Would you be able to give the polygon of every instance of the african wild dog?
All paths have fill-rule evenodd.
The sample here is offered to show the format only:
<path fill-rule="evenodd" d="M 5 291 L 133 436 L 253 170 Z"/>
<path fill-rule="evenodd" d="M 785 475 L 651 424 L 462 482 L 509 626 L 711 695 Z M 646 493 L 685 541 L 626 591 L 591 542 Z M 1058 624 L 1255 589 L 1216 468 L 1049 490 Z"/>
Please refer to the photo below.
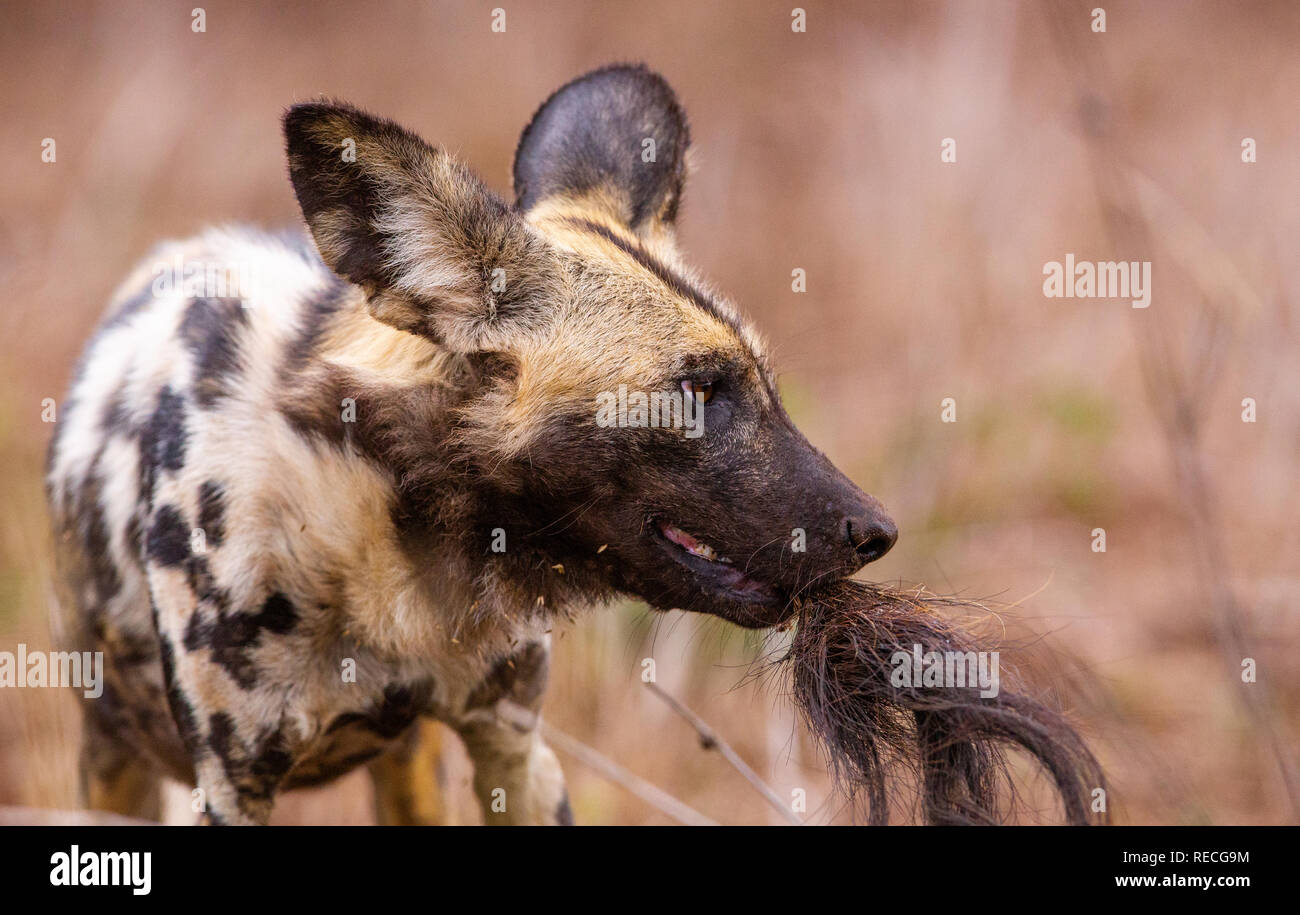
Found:
<path fill-rule="evenodd" d="M 475 788 L 489 822 L 564 823 L 571 820 L 560 766 L 536 728 L 555 616 L 623 594 L 760 628 L 784 621 L 800 588 L 849 574 L 889 550 L 897 532 L 877 501 L 859 490 L 799 434 L 782 408 L 759 338 L 679 262 L 673 231 L 684 175 L 689 129 L 669 85 L 644 67 L 616 66 L 590 73 L 555 92 L 523 131 L 514 162 L 515 207 L 504 204 L 461 164 L 404 129 L 340 103 L 297 104 L 283 117 L 290 177 L 314 244 L 244 231 L 217 231 L 161 249 L 121 290 L 82 362 L 51 448 L 48 480 L 64 606 L 78 644 L 107 655 L 103 699 L 88 704 L 82 765 L 90 804 L 125 811 L 153 811 L 160 772 L 201 787 L 211 823 L 265 823 L 278 790 L 323 782 L 368 761 L 383 821 L 412 821 L 421 768 L 415 721 L 428 715 L 459 732 L 475 765 Z M 705 435 L 664 428 L 603 427 L 593 422 L 598 397 L 619 388 L 684 392 L 705 411 Z M 176 283 L 158 293 L 149 265 L 177 260 L 251 267 L 256 290 L 198 296 Z M 806 551 L 792 550 L 792 529 L 806 530 Z"/>

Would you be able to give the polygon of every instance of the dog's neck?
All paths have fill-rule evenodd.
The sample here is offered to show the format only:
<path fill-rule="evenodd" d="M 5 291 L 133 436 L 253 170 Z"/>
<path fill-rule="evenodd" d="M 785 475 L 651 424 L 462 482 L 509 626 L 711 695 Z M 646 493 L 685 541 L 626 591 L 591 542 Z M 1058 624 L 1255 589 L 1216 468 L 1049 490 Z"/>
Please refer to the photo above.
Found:
<path fill-rule="evenodd" d="M 514 482 L 521 476 L 481 447 L 483 399 L 501 395 L 513 380 L 510 360 L 495 354 L 455 354 L 422 337 L 384 325 L 367 314 L 363 290 L 348 285 L 333 308 L 321 310 L 310 351 L 285 373 L 282 409 L 289 421 L 326 445 L 355 454 L 381 469 L 393 483 L 391 523 L 413 572 L 437 604 L 445 606 L 454 626 L 468 633 L 489 620 L 517 619 L 571 612 L 610 597 L 608 558 L 574 540 L 564 525 L 564 507 L 551 503 L 545 494 L 519 490 Z"/>

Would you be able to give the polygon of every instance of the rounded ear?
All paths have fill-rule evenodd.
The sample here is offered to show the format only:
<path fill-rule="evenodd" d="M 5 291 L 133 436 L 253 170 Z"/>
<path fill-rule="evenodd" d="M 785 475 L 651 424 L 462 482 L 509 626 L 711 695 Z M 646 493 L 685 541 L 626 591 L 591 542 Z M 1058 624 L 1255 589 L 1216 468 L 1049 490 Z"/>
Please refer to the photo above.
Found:
<path fill-rule="evenodd" d="M 674 224 L 685 177 L 689 130 L 686 118 L 671 87 L 661 76 L 640 65 L 616 65 L 593 71 L 561 87 L 541 106 L 521 135 L 513 169 L 518 208 L 526 212 L 549 199 L 561 197 L 595 207 L 638 234 Z"/>
<path fill-rule="evenodd" d="M 320 102 L 292 106 L 283 119 L 290 178 L 307 224 L 325 263 L 341 276 L 367 290 L 370 313 L 387 324 L 428 337 L 460 352 L 509 348 L 509 337 L 543 320 L 558 298 L 554 253 L 515 212 L 458 161 L 400 126 L 343 104 Z"/>

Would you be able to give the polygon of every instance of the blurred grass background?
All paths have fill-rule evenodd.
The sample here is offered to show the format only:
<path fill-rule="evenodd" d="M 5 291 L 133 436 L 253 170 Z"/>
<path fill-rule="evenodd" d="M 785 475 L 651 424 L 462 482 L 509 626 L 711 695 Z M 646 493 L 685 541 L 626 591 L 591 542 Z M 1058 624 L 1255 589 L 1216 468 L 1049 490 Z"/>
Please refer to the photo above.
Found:
<path fill-rule="evenodd" d="M 1135 823 L 1294 823 L 1279 757 L 1298 756 L 1300 573 L 1295 464 L 1300 444 L 1297 319 L 1300 221 L 1300 6 L 1290 3 L 1106 2 L 1107 33 L 1090 32 L 1090 3 L 807 3 L 807 33 L 791 32 L 791 3 L 376 2 L 363 4 L 203 2 L 207 32 L 194 34 L 186 3 L 6 2 L 0 12 L 0 55 L 4 60 L 0 244 L 0 649 L 48 646 L 49 563 L 40 472 L 50 427 L 41 422 L 41 398 L 62 398 L 73 362 L 116 282 L 157 241 L 230 220 L 280 228 L 299 220 L 283 161 L 277 116 L 287 104 L 327 93 L 390 117 L 459 154 L 505 196 L 517 133 L 549 91 L 608 61 L 643 60 L 670 79 L 692 119 L 694 165 L 680 222 L 683 248 L 771 339 L 789 409 L 811 440 L 894 513 L 902 536 L 870 576 L 1013 602 L 1016 631 L 1043 635 L 1033 667 L 1083 729 L 1111 774 L 1115 819 Z M 811 822 L 845 821 L 779 682 L 747 683 L 746 671 L 771 643 L 707 618 L 653 615 L 632 602 L 559 629 L 547 720 L 723 823 L 778 822 L 757 794 L 640 685 L 641 658 L 656 658 L 659 683 L 709 720 L 783 797 L 804 788 Z M 76 699 L 55 690 L 0 691 L 0 804 L 75 807 Z M 1042 265 L 1070 252 L 1081 260 L 1152 259 L 1154 296 L 1146 311 L 1115 300 L 1043 298 Z M 369 782 L 358 772 L 331 787 L 286 796 L 275 822 L 369 823 Z M 579 823 L 666 823 L 658 812 L 565 757 Z M 1151 250 L 1116 250 L 1099 184 L 1120 171 L 1133 178 Z M 1206 576 L 1234 593 L 1245 646 L 1261 682 L 1244 688 Z M 1157 339 L 1196 394 L 1171 406 L 1151 384 L 1142 338 Z M 475 822 L 464 755 L 453 747 L 447 763 L 459 819 Z M 1105 80 L 1081 71 L 1054 27 L 1105 64 Z M 1208 500 L 1218 507 L 1208 555 L 1193 522 Z M 1100 121 L 1110 144 L 1099 175 L 1085 127 Z M 1200 491 L 1183 485 L 1189 448 L 1206 473 Z M 1257 399 L 1259 422 L 1241 422 L 1241 398 Z M 957 163 L 940 163 L 940 141 L 957 139 Z M 1258 141 L 1258 163 L 1241 162 L 1242 137 Z M 939 422 L 944 397 L 956 399 L 958 422 Z M 1024 820 L 1049 799 L 1031 785 Z M 1093 528 L 1106 529 L 1108 552 L 1091 552 Z M 807 271 L 807 293 L 791 292 L 793 268 Z M 41 162 L 43 138 L 57 140 L 57 162 Z M 489 30 L 496 6 L 507 10 L 506 33 Z"/>

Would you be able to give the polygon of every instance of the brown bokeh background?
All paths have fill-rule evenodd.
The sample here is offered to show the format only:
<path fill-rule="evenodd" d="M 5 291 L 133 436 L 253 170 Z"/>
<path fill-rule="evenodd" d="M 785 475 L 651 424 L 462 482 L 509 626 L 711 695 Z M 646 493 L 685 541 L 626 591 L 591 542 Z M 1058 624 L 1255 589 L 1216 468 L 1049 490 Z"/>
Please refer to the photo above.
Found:
<path fill-rule="evenodd" d="M 1296 823 L 1297 701 L 1300 696 L 1300 538 L 1295 467 L 1300 444 L 1297 307 L 1300 284 L 1300 6 L 1288 3 L 807 3 L 807 33 L 791 32 L 791 3 L 392 2 L 257 5 L 224 0 L 83 4 L 27 0 L 0 8 L 3 119 L 0 202 L 0 649 L 48 647 L 49 562 L 40 470 L 51 427 L 41 422 L 41 398 L 62 398 L 74 360 L 118 279 L 159 240 L 225 221 L 287 226 L 299 219 L 283 164 L 277 116 L 288 103 L 327 94 L 382 113 L 456 152 L 505 195 L 515 138 L 541 99 L 569 78 L 609 61 L 644 60 L 674 84 L 692 120 L 694 166 L 680 219 L 683 248 L 771 339 L 789 409 L 811 440 L 894 512 L 902 538 L 870 576 L 1002 601 L 1013 632 L 1034 635 L 1021 658 L 1042 693 L 1065 706 L 1108 768 L 1118 823 Z M 760 796 L 640 684 L 641 658 L 656 658 L 659 683 L 709 720 L 783 797 L 803 787 L 811 822 L 846 821 L 780 681 L 749 682 L 750 664 L 775 644 L 704 618 L 652 615 L 632 601 L 560 628 L 547 720 L 719 821 L 779 822 Z M 0 805 L 74 808 L 77 698 L 57 690 L 0 690 Z M 1117 300 L 1044 298 L 1042 266 L 1070 252 L 1082 260 L 1152 260 L 1154 296 L 1146 311 Z M 565 755 L 578 822 L 663 823 L 666 817 Z M 357 773 L 334 786 L 284 797 L 276 822 L 369 823 L 369 783 Z M 1023 821 L 1053 820 L 1049 794 L 1025 765 Z M 453 747 L 447 762 L 457 815 L 473 823 L 464 757 Z M 1258 683 L 1241 683 L 1241 658 L 1256 659 Z M 1107 32 L 1091 32 L 1090 8 L 1106 8 Z M 957 163 L 939 161 L 944 137 L 957 140 Z M 940 422 L 940 402 L 955 398 L 958 422 Z M 1257 140 L 1258 162 L 1242 163 L 1242 138 Z M 206 33 L 191 32 L 191 8 L 206 9 Z M 791 292 L 792 269 L 807 271 L 807 293 Z M 1257 400 L 1258 422 L 1241 421 L 1244 397 Z M 489 30 L 495 6 L 508 14 L 505 34 Z M 43 138 L 57 140 L 57 162 L 41 162 Z M 1090 549 L 1096 527 L 1106 529 L 1107 552 Z"/>

